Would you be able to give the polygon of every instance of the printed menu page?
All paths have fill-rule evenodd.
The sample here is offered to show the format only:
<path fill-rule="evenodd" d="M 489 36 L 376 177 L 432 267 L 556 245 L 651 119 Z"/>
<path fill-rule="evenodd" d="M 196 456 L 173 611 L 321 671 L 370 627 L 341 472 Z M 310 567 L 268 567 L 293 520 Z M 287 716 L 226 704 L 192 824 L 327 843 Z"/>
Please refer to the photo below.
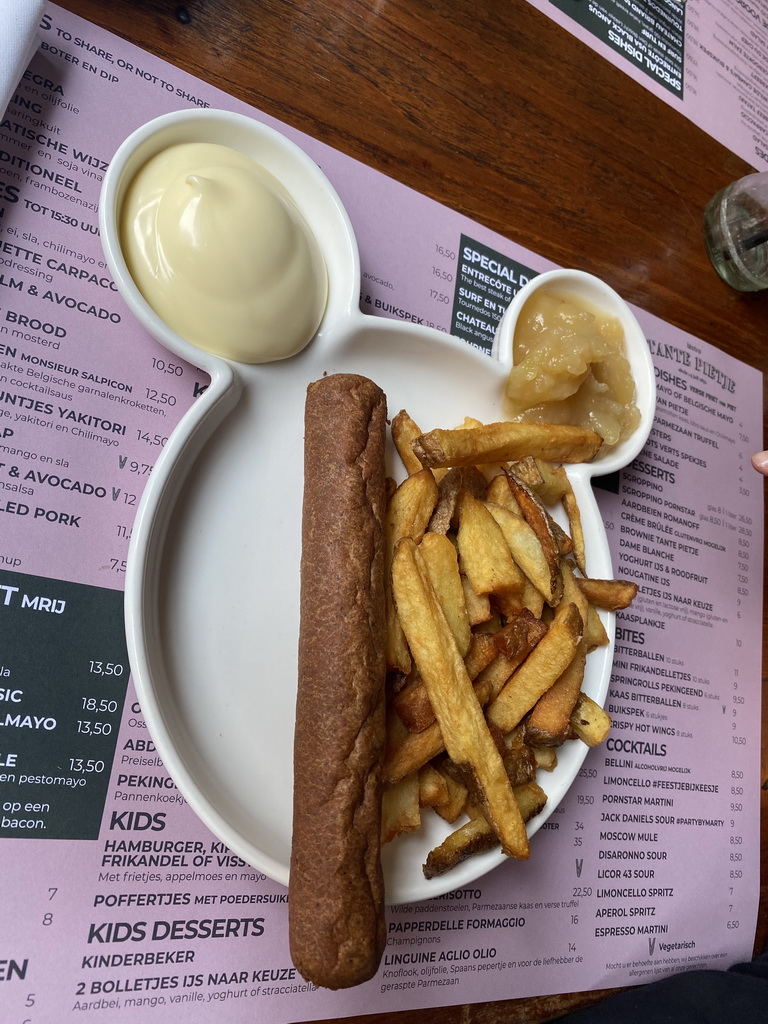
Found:
<path fill-rule="evenodd" d="M 762 485 L 748 464 L 762 437 L 761 374 L 638 309 L 655 362 L 659 410 L 647 446 L 631 467 L 596 484 L 616 574 L 638 581 L 638 599 L 618 617 L 614 673 L 607 703 L 614 725 L 605 744 L 589 753 L 573 787 L 533 840 L 530 862 L 504 864 L 472 885 L 432 900 L 388 908 L 386 953 L 375 979 L 346 993 L 317 990 L 298 975 L 287 952 L 287 891 L 235 855 L 196 818 L 162 763 L 130 681 L 122 614 L 122 589 L 132 525 L 144 486 L 172 430 L 208 384 L 203 372 L 169 355 L 132 320 L 106 269 L 96 225 L 100 184 L 114 150 L 132 130 L 155 115 L 188 106 L 216 106 L 247 113 L 285 132 L 321 165 L 346 204 L 362 250 L 361 307 L 373 315 L 432 324 L 487 352 L 501 313 L 523 283 L 551 266 L 535 255 L 50 4 L 41 25 L 41 45 L 0 124 L 0 609 L 4 639 L 0 663 L 0 821 L 5 893 L 0 935 L 0 993 L 3 1019 L 48 1024 L 72 1020 L 288 1022 L 641 983 L 695 967 L 723 968 L 751 956 L 758 897 L 761 628 L 762 624 Z"/>
<path fill-rule="evenodd" d="M 586 43 L 758 170 L 768 167 L 766 136 L 768 125 L 768 5 L 765 0 L 644 0 L 643 4 L 620 0 L 529 0 L 534 6 Z"/>

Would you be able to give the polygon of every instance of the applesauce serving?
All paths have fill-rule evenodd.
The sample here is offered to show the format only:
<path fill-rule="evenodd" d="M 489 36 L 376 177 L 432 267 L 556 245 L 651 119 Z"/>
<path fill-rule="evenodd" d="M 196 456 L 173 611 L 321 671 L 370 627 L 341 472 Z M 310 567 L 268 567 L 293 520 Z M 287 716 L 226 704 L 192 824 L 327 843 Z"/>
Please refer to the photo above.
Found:
<path fill-rule="evenodd" d="M 505 388 L 506 412 L 510 420 L 561 423 L 591 428 L 604 439 L 604 449 L 612 448 L 631 435 L 640 422 L 641 414 L 636 404 L 636 387 L 626 353 L 623 327 L 618 319 L 591 308 L 583 301 L 545 287 L 535 290 L 521 310 L 513 337 L 513 363 Z"/>

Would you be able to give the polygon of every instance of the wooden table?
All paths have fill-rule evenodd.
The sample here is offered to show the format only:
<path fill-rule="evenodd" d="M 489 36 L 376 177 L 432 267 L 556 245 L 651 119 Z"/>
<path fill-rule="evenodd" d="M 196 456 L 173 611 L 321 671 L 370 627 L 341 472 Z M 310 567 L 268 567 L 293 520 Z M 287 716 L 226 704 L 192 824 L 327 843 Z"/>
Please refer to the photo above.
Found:
<path fill-rule="evenodd" d="M 193 0 L 185 5 L 168 0 L 59 0 L 61 5 L 288 124 L 385 173 L 553 261 L 597 273 L 634 304 L 768 372 L 768 293 L 744 297 L 720 282 L 708 263 L 700 235 L 701 212 L 712 193 L 753 169 L 523 0 L 230 0 Z M 551 1020 L 568 1009 L 591 1004 L 607 993 L 592 992 L 359 1018 L 367 1024 L 396 1021 L 400 1024 L 516 1024 Z M 768 758 L 764 742 L 762 860 L 766 879 Z M 768 902 L 763 884 L 755 949 L 761 951 L 768 937 Z"/>

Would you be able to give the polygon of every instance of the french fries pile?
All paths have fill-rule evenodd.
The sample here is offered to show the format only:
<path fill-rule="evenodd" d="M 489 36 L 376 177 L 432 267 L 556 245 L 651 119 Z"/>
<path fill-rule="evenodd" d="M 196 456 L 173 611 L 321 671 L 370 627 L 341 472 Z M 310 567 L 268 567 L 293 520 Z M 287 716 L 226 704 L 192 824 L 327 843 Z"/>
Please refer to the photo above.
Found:
<path fill-rule="evenodd" d="M 422 869 L 428 879 L 446 872 L 471 855 L 498 847 L 511 858 L 528 859 L 529 845 L 525 823 L 543 809 L 547 796 L 536 781 L 537 769 L 553 770 L 557 763 L 557 747 L 577 736 L 591 747 L 603 741 L 611 725 L 607 713 L 581 690 L 588 652 L 609 641 L 597 609 L 627 608 L 638 590 L 633 582 L 588 579 L 580 513 L 563 462 L 591 461 L 599 450 L 602 439 L 591 431 L 562 425 L 465 421 L 461 428 L 423 433 L 404 410 L 392 420 L 392 438 L 408 475 L 398 487 L 392 483 L 387 512 L 387 619 L 388 727 L 381 843 L 420 827 L 422 809 L 431 807 L 450 824 L 468 816 L 428 857 Z M 561 529 L 547 509 L 561 503 L 570 529 Z"/>

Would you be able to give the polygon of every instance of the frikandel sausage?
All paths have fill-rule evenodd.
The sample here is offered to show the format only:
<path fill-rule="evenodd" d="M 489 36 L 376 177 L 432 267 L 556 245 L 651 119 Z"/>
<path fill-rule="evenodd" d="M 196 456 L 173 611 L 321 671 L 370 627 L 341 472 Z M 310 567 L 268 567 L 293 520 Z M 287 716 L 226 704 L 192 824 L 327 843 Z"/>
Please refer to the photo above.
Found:
<path fill-rule="evenodd" d="M 332 374 L 309 385 L 306 399 L 299 653 L 294 756 L 293 832 L 289 887 L 289 937 L 292 960 L 303 977 L 318 986 L 336 989 L 358 984 L 375 975 L 385 946 L 384 887 L 380 857 L 381 773 L 384 746 L 385 624 L 384 555 L 386 398 L 380 388 L 367 378 L 351 374 Z"/>

